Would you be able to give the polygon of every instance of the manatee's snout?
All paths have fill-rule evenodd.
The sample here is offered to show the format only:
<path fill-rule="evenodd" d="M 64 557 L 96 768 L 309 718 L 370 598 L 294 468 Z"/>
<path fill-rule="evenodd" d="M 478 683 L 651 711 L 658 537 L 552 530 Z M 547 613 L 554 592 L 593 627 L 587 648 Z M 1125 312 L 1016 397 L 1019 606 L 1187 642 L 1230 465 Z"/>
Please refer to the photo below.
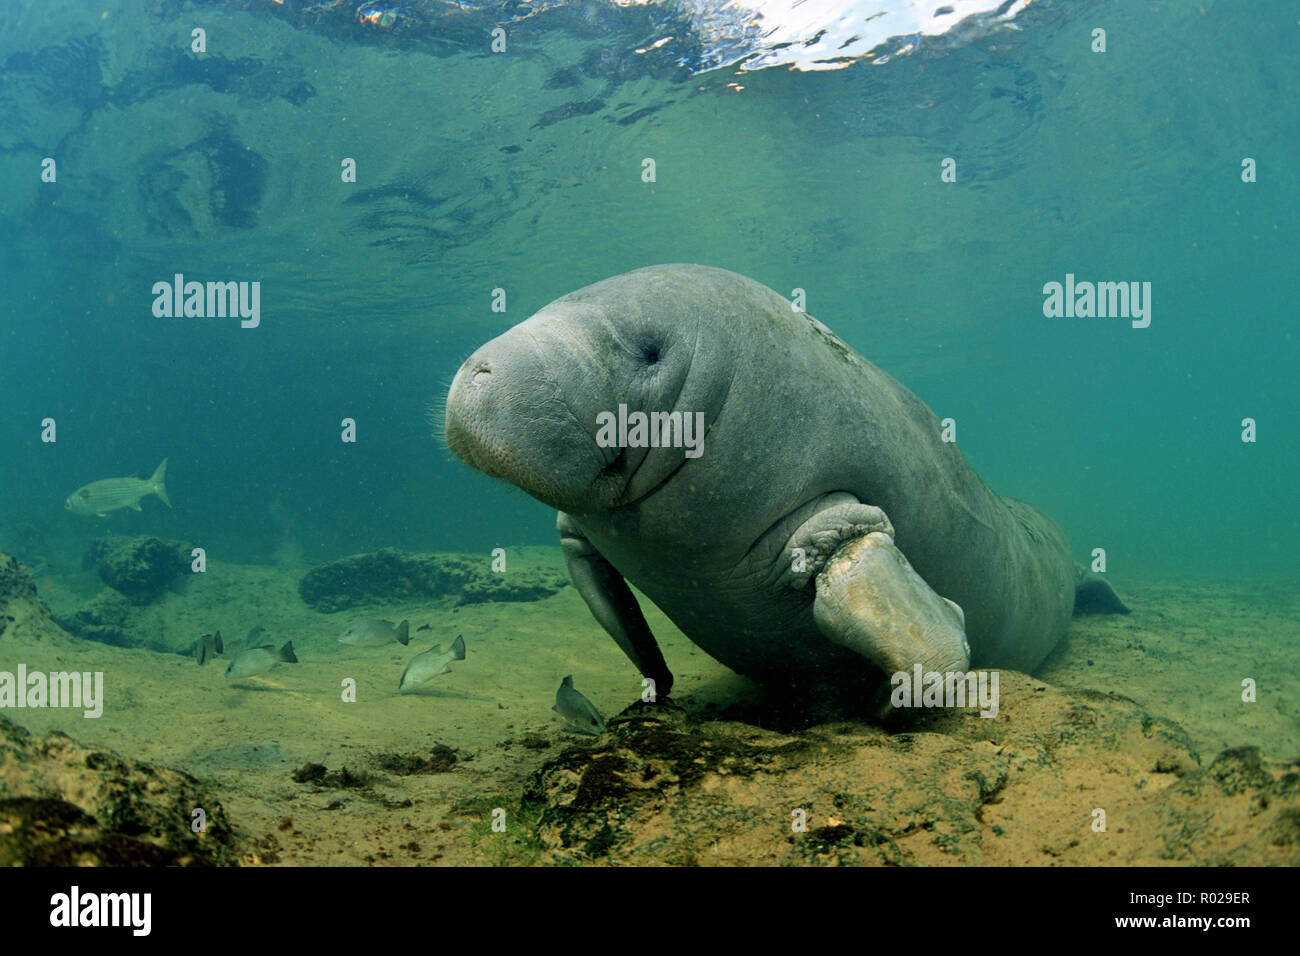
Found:
<path fill-rule="evenodd" d="M 576 394 L 581 394 L 577 370 L 566 364 L 563 356 L 518 326 L 480 348 L 466 360 L 454 378 L 447 397 L 444 427 L 447 446 L 463 461 L 486 474 L 509 481 L 550 506 L 580 515 L 604 504 L 607 497 L 618 490 L 614 482 L 605 482 L 607 461 L 579 413 L 569 406 Z"/>
<path fill-rule="evenodd" d="M 486 432 L 484 419 L 491 404 L 491 399 L 484 400 L 484 389 L 488 386 L 491 376 L 491 364 L 487 359 L 478 357 L 476 352 L 458 371 L 449 390 L 445 408 L 444 435 L 448 447 L 461 459 L 472 466 L 484 470 L 477 462 L 477 453 L 482 446 Z"/>
<path fill-rule="evenodd" d="M 445 434 L 448 447 L 467 463 L 489 475 L 509 481 L 546 504 L 574 515 L 589 515 L 619 507 L 650 494 L 701 453 L 704 433 L 715 419 L 729 390 L 730 374 L 692 374 L 697 367 L 708 370 L 710 350 L 699 341 L 696 297 L 677 283 L 646 286 L 618 276 L 556 300 L 471 354 L 454 378 L 446 403 Z M 667 431 L 650 433 L 650 422 Z"/>

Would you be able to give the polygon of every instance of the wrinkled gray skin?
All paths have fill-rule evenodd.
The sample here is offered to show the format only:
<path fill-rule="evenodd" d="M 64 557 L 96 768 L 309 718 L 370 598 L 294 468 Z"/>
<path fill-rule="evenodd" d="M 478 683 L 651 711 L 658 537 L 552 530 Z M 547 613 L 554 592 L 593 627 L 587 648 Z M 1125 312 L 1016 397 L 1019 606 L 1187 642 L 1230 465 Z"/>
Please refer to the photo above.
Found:
<path fill-rule="evenodd" d="M 915 395 L 775 292 L 738 274 L 695 265 L 664 265 L 617 276 L 565 296 L 476 351 L 460 368 L 448 394 L 445 429 L 450 450 L 477 469 L 510 482 L 561 512 L 557 524 L 573 581 L 595 616 L 662 696 L 673 680 L 626 582 L 633 582 L 697 645 L 729 667 L 762 683 L 815 688 L 830 684 L 878 687 L 883 672 L 1003 667 L 1028 671 L 1038 665 L 1064 634 L 1075 600 L 1076 573 L 1064 535 L 1052 521 L 1029 505 L 993 494 L 968 465 L 956 444 L 942 442 L 940 420 Z M 701 457 L 687 460 L 681 448 L 601 449 L 595 442 L 598 412 L 616 411 L 620 402 L 630 410 L 704 412 L 707 431 Z M 1109 592 L 1094 575 L 1083 586 Z"/>

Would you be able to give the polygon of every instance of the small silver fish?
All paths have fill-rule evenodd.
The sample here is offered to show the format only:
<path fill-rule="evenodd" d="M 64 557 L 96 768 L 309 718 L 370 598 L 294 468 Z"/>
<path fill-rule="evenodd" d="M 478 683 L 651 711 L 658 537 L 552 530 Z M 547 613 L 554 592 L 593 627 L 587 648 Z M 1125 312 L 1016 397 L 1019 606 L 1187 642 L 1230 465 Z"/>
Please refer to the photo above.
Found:
<path fill-rule="evenodd" d="M 595 707 L 580 693 L 573 686 L 572 675 L 565 677 L 557 691 L 555 705 L 552 709 L 567 722 L 569 730 L 580 733 L 599 735 L 605 732 L 605 723 Z"/>
<path fill-rule="evenodd" d="M 403 620 L 397 627 L 387 620 L 375 619 L 364 619 L 355 622 L 338 638 L 339 642 L 356 646 L 382 646 L 396 641 L 404 645 L 409 644 L 409 621 Z"/>
<path fill-rule="evenodd" d="M 439 644 L 413 658 L 404 669 L 399 682 L 399 693 L 407 693 L 426 683 L 439 675 L 451 672 L 450 662 L 454 660 L 466 660 L 465 642 L 459 634 L 448 650 L 444 651 Z"/>
<path fill-rule="evenodd" d="M 205 634 L 195 642 L 192 648 L 192 653 L 201 667 L 211 659 L 224 651 L 221 633 L 219 631 L 214 634 Z"/>
<path fill-rule="evenodd" d="M 168 459 L 164 459 L 149 479 L 130 477 L 103 479 L 86 485 L 74 492 L 65 500 L 64 507 L 75 514 L 105 517 L 108 512 L 128 507 L 141 512 L 140 500 L 149 495 L 154 495 L 170 508 L 170 504 L 165 487 L 165 473 Z"/>
<path fill-rule="evenodd" d="M 273 646 L 267 645 L 245 649 L 235 656 L 228 668 L 225 675 L 227 679 L 236 679 L 254 676 L 264 673 L 281 662 L 298 663 L 290 640 L 277 651 Z"/>

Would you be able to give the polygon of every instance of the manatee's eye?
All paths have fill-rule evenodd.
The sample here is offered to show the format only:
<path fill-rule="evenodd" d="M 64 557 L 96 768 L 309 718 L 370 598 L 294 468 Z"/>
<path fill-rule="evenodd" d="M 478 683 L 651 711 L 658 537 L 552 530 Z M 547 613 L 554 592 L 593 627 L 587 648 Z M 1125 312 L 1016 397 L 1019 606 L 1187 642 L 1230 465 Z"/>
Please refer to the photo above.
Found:
<path fill-rule="evenodd" d="M 652 365 L 657 364 L 660 359 L 660 350 L 656 347 L 647 347 L 643 353 L 643 357 L 647 364 Z"/>

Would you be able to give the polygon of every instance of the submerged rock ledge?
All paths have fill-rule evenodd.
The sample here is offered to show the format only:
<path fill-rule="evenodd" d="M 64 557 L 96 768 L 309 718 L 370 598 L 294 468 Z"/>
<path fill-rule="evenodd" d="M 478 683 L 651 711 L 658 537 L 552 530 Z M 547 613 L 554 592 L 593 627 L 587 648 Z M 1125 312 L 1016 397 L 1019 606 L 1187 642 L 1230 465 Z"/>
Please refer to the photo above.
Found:
<path fill-rule="evenodd" d="M 348 609 L 357 605 L 387 603 L 418 598 L 445 598 L 458 605 L 494 602 L 515 602 L 539 600 L 556 593 L 569 582 L 561 571 L 534 565 L 515 566 L 505 573 L 493 573 L 488 557 L 447 554 L 422 554 L 389 549 L 354 555 L 314 568 L 305 575 L 299 585 L 299 593 L 305 603 L 317 610 L 326 613 Z"/>

